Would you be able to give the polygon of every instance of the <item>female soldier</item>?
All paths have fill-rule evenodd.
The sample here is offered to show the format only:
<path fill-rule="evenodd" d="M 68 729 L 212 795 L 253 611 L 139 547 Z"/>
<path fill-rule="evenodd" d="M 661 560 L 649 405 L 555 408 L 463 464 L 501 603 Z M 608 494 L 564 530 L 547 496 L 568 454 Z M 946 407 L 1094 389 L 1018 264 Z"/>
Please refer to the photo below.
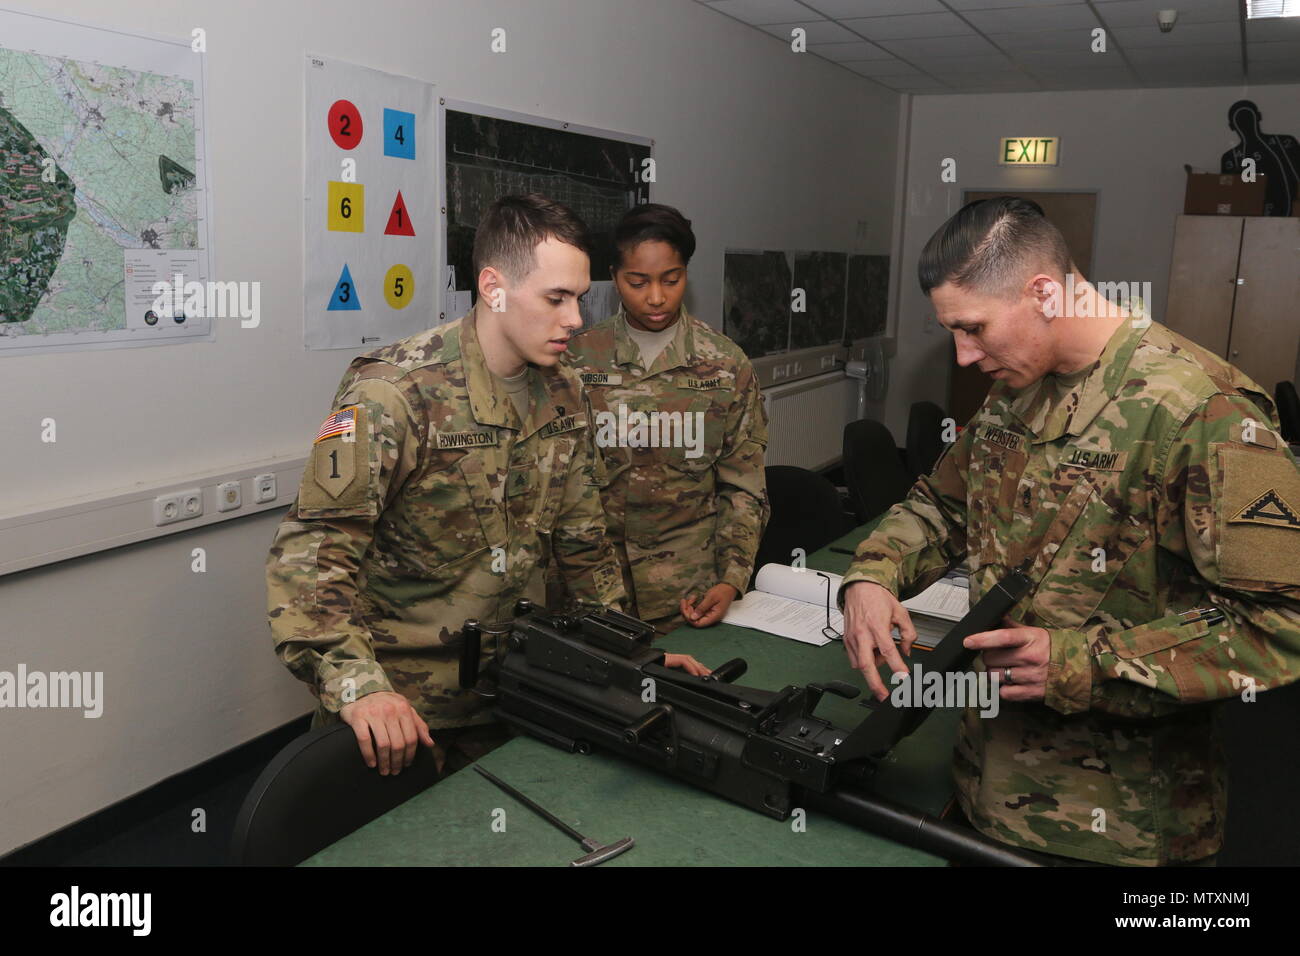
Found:
<path fill-rule="evenodd" d="M 630 613 L 656 626 L 661 635 L 684 621 L 701 628 L 716 623 L 748 585 L 759 540 L 769 515 L 764 470 L 767 421 L 756 376 L 746 356 L 731 340 L 690 315 L 682 305 L 695 238 L 688 221 L 673 207 L 646 203 L 629 210 L 615 229 L 616 264 L 610 268 L 622 305 L 617 315 L 571 339 L 568 360 L 584 381 L 596 418 L 596 444 L 601 448 L 607 475 L 602 494 L 609 534 L 620 560 Z"/>

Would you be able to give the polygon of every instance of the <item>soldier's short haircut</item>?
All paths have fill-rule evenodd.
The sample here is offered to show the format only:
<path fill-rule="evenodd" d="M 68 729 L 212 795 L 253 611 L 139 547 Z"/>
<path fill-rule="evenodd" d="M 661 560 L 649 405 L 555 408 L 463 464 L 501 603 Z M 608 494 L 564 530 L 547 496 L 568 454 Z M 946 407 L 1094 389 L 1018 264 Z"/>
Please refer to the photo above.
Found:
<path fill-rule="evenodd" d="M 535 246 L 551 238 L 573 246 L 590 256 L 591 248 L 588 229 L 584 221 L 565 205 L 535 193 L 501 197 L 491 204 L 481 219 L 475 235 L 472 256 L 475 278 L 486 267 L 491 266 L 499 270 L 512 282 L 519 282 L 536 267 Z"/>
<path fill-rule="evenodd" d="M 935 232 L 923 248 L 918 265 L 918 275 L 922 291 L 928 296 L 934 288 L 949 282 L 964 289 L 999 295 L 1012 295 L 1035 271 L 1050 270 L 1062 278 L 1073 269 L 1070 254 L 1060 230 L 1047 219 L 1041 207 L 1033 201 L 1009 195 L 967 203 Z"/>
<path fill-rule="evenodd" d="M 659 204 L 648 203 L 636 205 L 625 213 L 615 228 L 613 238 L 616 253 L 614 259 L 617 267 L 621 266 L 624 256 L 643 241 L 663 241 L 677 251 L 684 265 L 688 264 L 696 248 L 696 241 L 689 221 L 675 207 Z"/>

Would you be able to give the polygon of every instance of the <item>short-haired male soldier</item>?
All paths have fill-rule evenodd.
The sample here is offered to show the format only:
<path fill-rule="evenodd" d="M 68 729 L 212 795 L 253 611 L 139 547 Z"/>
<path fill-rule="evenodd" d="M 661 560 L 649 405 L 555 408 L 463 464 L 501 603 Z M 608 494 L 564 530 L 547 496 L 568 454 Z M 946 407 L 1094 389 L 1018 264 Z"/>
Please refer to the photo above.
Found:
<path fill-rule="evenodd" d="M 385 773 L 408 766 L 421 742 L 455 770 L 505 739 L 479 698 L 457 687 L 460 627 L 470 617 L 485 623 L 509 618 L 517 598 L 545 601 L 542 556 L 552 554 L 576 603 L 591 607 L 619 606 L 624 596 L 617 560 L 605 536 L 590 411 L 576 376 L 558 364 L 568 339 L 582 324 L 577 300 L 590 287 L 587 228 L 568 208 L 537 195 L 504 197 L 491 205 L 478 228 L 473 253 L 479 300 L 468 315 L 354 359 L 338 389 L 331 413 L 316 436 L 296 500 L 278 529 L 267 565 L 270 622 L 279 657 L 318 697 L 317 723 L 339 716 L 354 729 L 365 761 Z"/>
<path fill-rule="evenodd" d="M 976 364 L 997 381 L 960 438 L 859 548 L 842 590 L 847 653 L 881 700 L 887 694 L 876 669 L 882 658 L 896 674 L 907 672 L 890 636 L 896 624 L 909 654 L 915 633 L 897 597 L 915 594 L 965 558 L 970 564 L 972 604 L 1011 569 L 1027 562 L 1035 587 L 1000 628 L 966 639 L 1001 681 L 999 713 L 985 720 L 966 708 L 953 760 L 959 806 L 977 830 L 1009 844 L 1085 861 L 1142 865 L 1206 862 L 1221 846 L 1226 808 L 1225 768 L 1214 703 L 1287 684 L 1300 674 L 1300 469 L 1278 432 L 1275 410 L 1264 390 L 1223 360 L 1162 326 L 1112 308 L 1076 273 L 1075 301 L 1062 302 L 1059 289 L 1073 266 L 1061 235 L 1033 202 L 1004 196 L 965 206 L 931 238 L 920 256 L 919 278 L 940 323 L 954 334 L 959 364 Z"/>

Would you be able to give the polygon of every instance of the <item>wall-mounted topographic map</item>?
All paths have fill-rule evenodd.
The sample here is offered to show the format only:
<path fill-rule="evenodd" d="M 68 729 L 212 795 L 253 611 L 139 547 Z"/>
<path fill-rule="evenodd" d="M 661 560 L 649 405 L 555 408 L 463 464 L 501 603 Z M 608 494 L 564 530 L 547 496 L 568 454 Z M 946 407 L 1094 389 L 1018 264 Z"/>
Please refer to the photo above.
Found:
<path fill-rule="evenodd" d="M 205 197 L 198 178 L 202 165 L 197 121 L 201 80 L 200 57 L 185 45 L 0 11 L 0 350 L 11 352 L 71 345 L 157 344 L 158 340 L 208 335 L 207 321 L 145 321 L 146 310 L 131 307 L 132 286 L 139 299 L 154 279 L 172 280 L 174 268 L 193 281 L 206 279 Z M 178 64 L 192 76 L 131 68 L 138 63 Z M 55 48 L 84 55 L 67 57 L 46 51 Z"/>

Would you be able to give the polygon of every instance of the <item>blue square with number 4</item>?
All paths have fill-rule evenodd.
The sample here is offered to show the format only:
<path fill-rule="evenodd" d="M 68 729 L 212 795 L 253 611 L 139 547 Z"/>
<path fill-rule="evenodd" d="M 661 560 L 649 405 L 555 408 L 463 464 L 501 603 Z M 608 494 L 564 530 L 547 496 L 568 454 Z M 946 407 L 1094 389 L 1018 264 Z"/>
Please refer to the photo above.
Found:
<path fill-rule="evenodd" d="M 415 114 L 386 108 L 384 108 L 384 155 L 394 157 L 414 160 L 416 156 L 415 143 Z"/>

